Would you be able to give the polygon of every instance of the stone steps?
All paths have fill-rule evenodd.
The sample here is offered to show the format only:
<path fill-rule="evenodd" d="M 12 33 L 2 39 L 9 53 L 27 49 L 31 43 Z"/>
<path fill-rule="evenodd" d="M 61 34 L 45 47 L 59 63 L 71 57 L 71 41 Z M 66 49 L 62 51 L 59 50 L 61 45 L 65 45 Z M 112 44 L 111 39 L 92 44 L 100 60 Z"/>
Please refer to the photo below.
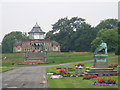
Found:
<path fill-rule="evenodd" d="M 98 73 L 100 77 L 101 76 L 104 74 L 115 74 L 113 75 L 117 74 L 117 71 L 115 71 L 111 68 L 92 68 L 88 70 L 86 70 L 84 74 L 86 75 L 90 74 L 94 74 Z"/>
<path fill-rule="evenodd" d="M 25 60 L 45 60 L 46 58 L 46 52 L 28 52 L 27 51 Z"/>

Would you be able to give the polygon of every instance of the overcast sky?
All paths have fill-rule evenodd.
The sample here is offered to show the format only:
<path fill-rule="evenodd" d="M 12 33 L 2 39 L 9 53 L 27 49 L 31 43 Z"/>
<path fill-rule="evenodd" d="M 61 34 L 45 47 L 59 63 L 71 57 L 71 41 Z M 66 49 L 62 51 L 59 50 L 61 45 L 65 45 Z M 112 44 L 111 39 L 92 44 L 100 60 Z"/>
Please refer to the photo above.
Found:
<path fill-rule="evenodd" d="M 105 19 L 112 18 L 118 18 L 118 2 L 114 2 L 114 0 L 113 1 L 113 2 L 92 2 L 76 2 L 72 1 L 74 2 L 39 2 L 40 3 L 32 2 L 5 2 L 0 4 L 0 16 L 2 19 L 2 21 L 0 21 L 0 28 L 2 31 L 2 33 L 0 35 L 0 42 L 1 42 L 5 34 L 7 34 L 12 31 L 18 31 L 25 32 L 29 32 L 35 24 L 37 22 L 43 31 L 47 32 L 52 29 L 52 24 L 54 24 L 58 19 L 63 18 L 67 16 L 69 18 L 78 16 L 87 20 L 85 21 L 93 26 L 95 26 L 100 23 L 100 21 Z M 2 29 L 1 27 L 2 25 Z"/>

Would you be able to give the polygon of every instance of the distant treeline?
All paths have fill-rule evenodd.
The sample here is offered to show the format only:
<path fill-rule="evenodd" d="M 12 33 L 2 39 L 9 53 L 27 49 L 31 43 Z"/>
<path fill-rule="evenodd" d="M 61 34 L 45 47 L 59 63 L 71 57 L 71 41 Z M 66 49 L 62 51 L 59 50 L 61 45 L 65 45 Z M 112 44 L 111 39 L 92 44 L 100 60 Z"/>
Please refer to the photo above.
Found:
<path fill-rule="evenodd" d="M 93 27 L 85 21 L 85 19 L 77 17 L 73 17 L 70 19 L 69 19 L 67 17 L 59 19 L 56 23 L 52 25 L 52 30 L 51 30 L 48 32 L 47 33 L 45 39 L 53 40 L 57 41 L 60 45 L 61 47 L 61 51 L 65 52 L 74 51 L 79 52 L 83 52 L 94 51 L 97 46 L 99 45 L 101 40 L 102 40 L 108 44 L 108 50 L 111 51 L 116 51 L 116 54 L 120 54 L 118 49 L 120 44 L 117 43 L 119 42 L 118 40 L 119 34 L 120 24 L 119 24 L 117 19 L 109 19 L 103 20 L 95 27 Z M 17 40 L 21 40 L 28 39 L 28 36 L 26 34 L 22 34 L 22 32 L 12 32 L 8 34 L 3 38 L 2 45 L 2 52 L 5 53 L 12 53 L 13 51 L 13 45 L 16 41 Z"/>
<path fill-rule="evenodd" d="M 54 40 L 58 42 L 61 46 L 61 51 L 75 51 L 79 52 L 94 51 L 97 46 L 99 45 L 101 40 L 102 40 L 108 44 L 108 49 L 109 51 L 113 51 L 118 50 L 118 20 L 116 19 L 109 19 L 103 20 L 95 27 L 93 27 L 89 24 L 85 22 L 85 19 L 77 17 L 72 17 L 74 18 L 69 19 L 66 17 L 64 18 L 59 19 L 56 23 L 52 25 L 52 30 L 49 31 L 46 35 L 46 39 Z"/>

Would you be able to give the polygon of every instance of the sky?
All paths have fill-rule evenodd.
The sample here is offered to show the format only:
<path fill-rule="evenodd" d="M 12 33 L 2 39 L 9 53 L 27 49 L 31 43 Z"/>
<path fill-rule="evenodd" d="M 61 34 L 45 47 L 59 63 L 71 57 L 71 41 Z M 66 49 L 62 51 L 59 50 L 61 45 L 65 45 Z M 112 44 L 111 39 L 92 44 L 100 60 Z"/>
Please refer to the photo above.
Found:
<path fill-rule="evenodd" d="M 37 22 L 43 31 L 47 32 L 50 30 L 52 30 L 52 24 L 53 24 L 59 20 L 61 18 L 67 17 L 69 18 L 74 17 L 78 16 L 76 17 L 84 18 L 89 25 L 95 26 L 99 24 L 101 20 L 104 20 L 110 18 L 118 18 L 118 1 L 116 0 L 101 0 L 97 2 L 94 0 L 93 1 L 91 0 L 91 2 L 87 0 L 81 1 L 83 2 L 74 0 L 64 1 L 62 0 L 57 2 L 53 0 L 50 2 L 49 0 L 49 2 L 45 0 L 45 2 L 39 2 L 35 0 L 33 1 L 30 0 L 30 1 L 25 2 L 21 0 L 21 2 L 17 2 L 14 0 L 10 2 L 8 0 L 4 0 L 4 1 L 0 3 L 0 31 L 1 29 L 0 36 L 0 42 L 1 42 L 4 36 L 9 33 L 13 31 L 29 32 L 35 24 Z"/>

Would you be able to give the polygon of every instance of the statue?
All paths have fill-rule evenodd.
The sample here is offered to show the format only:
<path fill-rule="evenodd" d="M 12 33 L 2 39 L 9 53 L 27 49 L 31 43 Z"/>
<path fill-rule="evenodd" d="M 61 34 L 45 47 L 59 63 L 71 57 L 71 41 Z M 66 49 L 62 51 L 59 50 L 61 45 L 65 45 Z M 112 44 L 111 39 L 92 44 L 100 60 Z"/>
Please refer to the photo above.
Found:
<path fill-rule="evenodd" d="M 101 43 L 97 49 L 95 50 L 94 55 L 98 54 L 99 51 L 104 50 L 104 53 L 103 54 L 107 55 L 107 44 L 102 41 L 104 40 L 101 40 Z"/>
<path fill-rule="evenodd" d="M 107 49 L 107 45 L 104 41 L 103 43 L 103 40 L 101 40 L 101 43 L 95 51 L 94 54 L 94 61 L 93 68 L 90 69 L 85 72 L 85 75 L 94 74 L 96 73 L 97 74 L 100 76 L 102 76 L 104 73 L 106 75 L 107 74 L 111 75 L 110 74 L 116 75 L 117 73 L 117 71 L 113 71 L 113 69 L 112 68 L 108 68 L 107 55 L 108 57 Z M 102 54 L 100 53 L 102 50 Z"/>
<path fill-rule="evenodd" d="M 94 68 L 107 68 L 108 67 L 107 62 L 107 55 L 108 57 L 107 49 L 107 45 L 104 41 L 103 43 L 103 40 L 101 40 L 101 43 L 95 51 L 94 54 L 94 60 L 95 58 L 94 63 Z M 98 54 L 101 52 L 102 50 L 102 54 Z"/>

